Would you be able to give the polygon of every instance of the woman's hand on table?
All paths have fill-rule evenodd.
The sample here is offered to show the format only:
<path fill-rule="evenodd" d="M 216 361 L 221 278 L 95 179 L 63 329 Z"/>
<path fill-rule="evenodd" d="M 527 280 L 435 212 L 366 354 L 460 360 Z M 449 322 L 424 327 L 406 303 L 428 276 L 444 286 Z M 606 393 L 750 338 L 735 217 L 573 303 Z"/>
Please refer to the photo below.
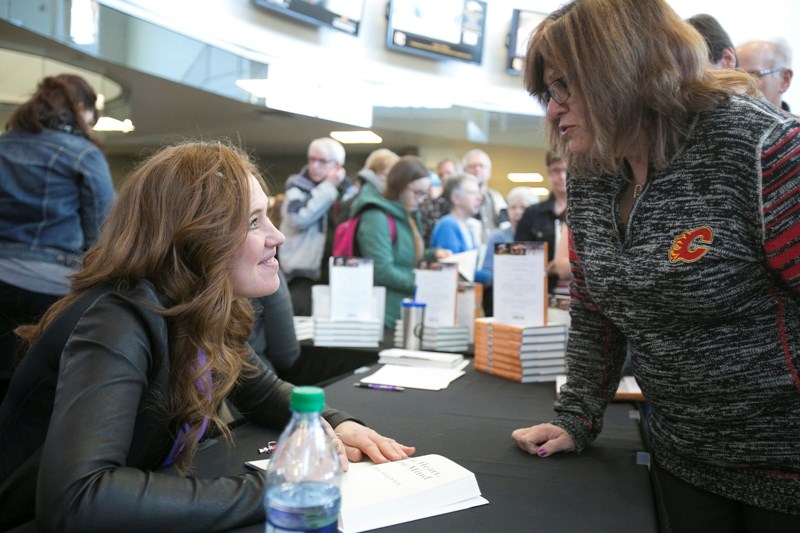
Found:
<path fill-rule="evenodd" d="M 543 423 L 535 426 L 517 429 L 512 432 L 511 436 L 520 448 L 530 454 L 542 457 L 547 457 L 555 453 L 566 451 L 573 451 L 575 447 L 573 439 L 564 429 L 549 423 Z"/>
<path fill-rule="evenodd" d="M 374 430 L 352 421 L 344 421 L 334 429 L 342 444 L 339 448 L 340 460 L 344 453 L 343 469 L 346 470 L 348 461 L 360 462 L 365 456 L 375 463 L 382 463 L 404 459 L 415 453 L 415 447 L 403 445 L 395 440 L 381 435 Z"/>

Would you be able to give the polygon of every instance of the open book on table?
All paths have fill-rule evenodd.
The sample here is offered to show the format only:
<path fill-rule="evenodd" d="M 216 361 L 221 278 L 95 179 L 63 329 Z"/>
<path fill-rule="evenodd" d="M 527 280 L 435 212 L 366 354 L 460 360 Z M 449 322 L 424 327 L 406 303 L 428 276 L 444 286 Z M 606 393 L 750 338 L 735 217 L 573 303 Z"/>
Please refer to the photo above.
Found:
<path fill-rule="evenodd" d="M 341 489 L 342 499 L 339 529 L 344 533 L 357 533 L 457 511 L 490 503 L 481 494 L 473 473 L 441 455 L 431 454 L 383 464 L 375 464 L 367 462 L 350 463 L 349 471 L 343 474 Z M 266 469 L 267 460 L 246 463 L 252 468 Z"/>

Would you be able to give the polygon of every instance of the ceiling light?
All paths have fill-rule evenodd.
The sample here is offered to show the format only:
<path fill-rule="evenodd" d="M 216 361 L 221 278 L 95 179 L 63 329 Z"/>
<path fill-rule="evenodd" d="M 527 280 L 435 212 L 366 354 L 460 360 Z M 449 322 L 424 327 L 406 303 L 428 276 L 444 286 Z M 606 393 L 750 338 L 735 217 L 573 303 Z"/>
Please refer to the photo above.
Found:
<path fill-rule="evenodd" d="M 517 183 L 538 183 L 543 182 L 543 176 L 539 173 L 509 173 L 507 176 L 509 181 Z"/>
<path fill-rule="evenodd" d="M 330 136 L 343 144 L 378 144 L 384 140 L 372 131 L 330 131 Z"/>
<path fill-rule="evenodd" d="M 538 196 L 545 197 L 550 195 L 552 193 L 547 188 L 543 187 L 531 187 L 530 189 L 532 193 Z"/>
<path fill-rule="evenodd" d="M 96 131 L 102 131 L 106 132 L 115 131 L 128 133 L 135 129 L 130 119 L 126 119 L 122 121 L 110 117 L 104 116 L 99 118 L 93 129 Z"/>

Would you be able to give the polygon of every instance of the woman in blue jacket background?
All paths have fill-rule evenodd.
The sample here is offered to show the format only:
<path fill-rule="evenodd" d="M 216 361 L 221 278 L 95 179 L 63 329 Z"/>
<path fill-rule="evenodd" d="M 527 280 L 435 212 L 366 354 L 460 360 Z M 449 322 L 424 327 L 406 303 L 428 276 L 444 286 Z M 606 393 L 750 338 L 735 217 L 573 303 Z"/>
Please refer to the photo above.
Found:
<path fill-rule="evenodd" d="M 36 321 L 52 303 L 69 291 L 68 276 L 79 268 L 83 253 L 97 238 L 100 227 L 115 197 L 107 161 L 89 131 L 99 116 L 96 107 L 97 94 L 83 78 L 68 73 L 44 78 L 31 98 L 16 109 L 6 125 L 6 132 L 0 135 L 0 401 L 3 397 L 16 364 L 17 346 L 13 331 L 19 325 Z"/>

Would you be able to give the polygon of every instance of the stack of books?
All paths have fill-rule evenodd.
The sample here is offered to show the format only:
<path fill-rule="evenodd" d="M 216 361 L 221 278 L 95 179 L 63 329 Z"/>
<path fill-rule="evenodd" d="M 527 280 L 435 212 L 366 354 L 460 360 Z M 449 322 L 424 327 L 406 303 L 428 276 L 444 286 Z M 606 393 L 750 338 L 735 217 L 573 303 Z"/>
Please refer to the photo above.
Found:
<path fill-rule="evenodd" d="M 423 367 L 444 368 L 452 369 L 461 366 L 464 361 L 463 354 L 440 353 L 427 351 L 409 350 L 400 348 L 384 349 L 379 354 L 379 364 L 386 364 Z"/>
<path fill-rule="evenodd" d="M 466 326 L 423 326 L 422 349 L 427 350 L 446 352 L 464 352 L 468 350 L 470 337 L 470 328 Z"/>
<path fill-rule="evenodd" d="M 378 320 L 363 321 L 349 320 L 335 320 L 317 317 L 314 321 L 314 346 L 337 347 L 357 347 L 376 348 L 381 340 L 383 332 L 383 322 Z"/>
<path fill-rule="evenodd" d="M 400 348 L 404 348 L 403 331 L 403 323 L 401 319 L 399 319 L 395 322 L 395 326 L 393 336 L 393 346 Z"/>
<path fill-rule="evenodd" d="M 518 326 L 496 323 L 493 318 L 480 318 L 475 320 L 475 369 L 484 372 L 522 383 L 549 381 L 556 381 L 557 376 L 566 372 L 565 354 L 567 335 L 567 325 L 560 323 L 550 324 L 542 326 Z"/>
<path fill-rule="evenodd" d="M 306 316 L 294 316 L 293 320 L 296 337 L 298 341 L 314 339 L 314 321 L 312 317 Z"/>
<path fill-rule="evenodd" d="M 425 350 L 445 352 L 465 352 L 469 350 L 470 336 L 470 328 L 464 325 L 458 326 L 433 326 L 425 325 L 422 330 L 422 339 L 421 348 Z M 398 348 L 404 348 L 403 333 L 403 325 L 402 320 L 397 320 L 393 335 L 393 345 Z"/>

